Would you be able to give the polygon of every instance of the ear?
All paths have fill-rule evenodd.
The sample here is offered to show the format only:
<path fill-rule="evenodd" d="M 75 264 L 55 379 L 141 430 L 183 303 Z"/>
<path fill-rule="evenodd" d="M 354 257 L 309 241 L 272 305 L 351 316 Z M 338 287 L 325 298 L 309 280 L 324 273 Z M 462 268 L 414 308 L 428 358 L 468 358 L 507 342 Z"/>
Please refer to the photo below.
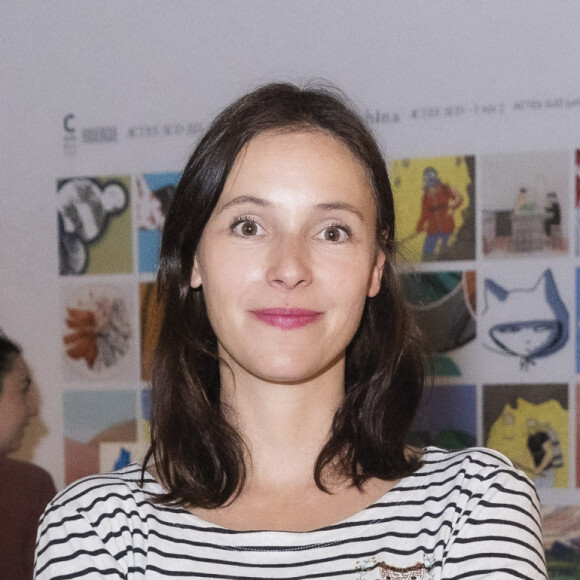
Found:
<path fill-rule="evenodd" d="M 199 263 L 197 256 L 194 256 L 193 264 L 190 281 L 190 286 L 194 289 L 200 288 L 202 284 L 202 278 L 200 270 Z"/>
<path fill-rule="evenodd" d="M 379 249 L 376 254 L 375 263 L 372 270 L 367 295 L 370 299 L 371 298 L 377 295 L 380 289 L 383 271 L 386 258 L 385 254 L 383 250 Z"/>

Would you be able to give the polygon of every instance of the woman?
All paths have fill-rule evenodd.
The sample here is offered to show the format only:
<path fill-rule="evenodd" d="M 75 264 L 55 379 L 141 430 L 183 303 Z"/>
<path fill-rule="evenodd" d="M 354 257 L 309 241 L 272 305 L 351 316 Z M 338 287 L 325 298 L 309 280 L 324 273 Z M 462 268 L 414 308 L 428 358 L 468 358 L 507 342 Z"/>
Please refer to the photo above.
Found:
<path fill-rule="evenodd" d="M 38 521 L 50 499 L 55 495 L 56 491 L 53 481 L 46 471 L 35 465 L 9 458 L 9 454 L 15 452 L 20 448 L 26 427 L 31 419 L 38 414 L 38 404 L 34 393 L 31 388 L 32 382 L 29 369 L 22 356 L 20 347 L 4 336 L 0 336 L 0 577 L 12 580 L 30 580 L 33 576 L 34 552 Z"/>
<path fill-rule="evenodd" d="M 136 465 L 117 473 L 90 478 L 72 485 L 47 509 L 39 534 L 37 577 L 204 578 L 450 578 L 462 575 L 545 578 L 534 486 L 502 457 L 490 451 L 447 452 L 409 449 L 404 443 L 421 395 L 423 380 L 420 343 L 404 309 L 395 268 L 396 249 L 393 200 L 384 160 L 371 134 L 344 100 L 329 90 L 302 90 L 289 84 L 272 84 L 242 97 L 219 115 L 200 142 L 185 169 L 165 224 L 158 281 L 164 316 L 153 371 L 152 441 L 145 473 Z"/>

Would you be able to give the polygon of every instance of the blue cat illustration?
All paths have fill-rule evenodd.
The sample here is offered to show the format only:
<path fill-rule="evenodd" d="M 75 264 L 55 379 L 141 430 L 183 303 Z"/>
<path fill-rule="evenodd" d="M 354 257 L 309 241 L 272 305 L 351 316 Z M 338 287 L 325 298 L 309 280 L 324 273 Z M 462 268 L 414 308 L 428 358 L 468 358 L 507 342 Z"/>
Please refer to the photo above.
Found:
<path fill-rule="evenodd" d="M 569 313 L 559 294 L 551 269 L 546 269 L 532 288 L 507 290 L 489 278 L 484 281 L 484 299 L 485 307 L 482 313 L 481 322 L 484 346 L 492 351 L 509 356 L 519 357 L 521 370 L 528 370 L 529 366 L 536 364 L 535 359 L 548 356 L 559 350 L 567 343 L 569 335 Z"/>

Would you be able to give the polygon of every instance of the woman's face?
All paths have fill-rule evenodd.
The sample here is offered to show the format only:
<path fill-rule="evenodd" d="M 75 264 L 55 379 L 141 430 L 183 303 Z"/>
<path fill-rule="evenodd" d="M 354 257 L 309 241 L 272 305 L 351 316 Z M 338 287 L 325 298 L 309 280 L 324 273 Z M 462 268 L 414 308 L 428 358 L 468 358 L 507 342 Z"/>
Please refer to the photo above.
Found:
<path fill-rule="evenodd" d="M 258 135 L 242 150 L 233 167 L 217 205 L 205 228 L 195 257 L 191 281 L 192 288 L 202 286 L 209 318 L 217 338 L 220 356 L 228 363 L 237 379 L 247 375 L 269 382 L 304 382 L 333 369 L 343 375 L 345 351 L 358 328 L 366 298 L 378 294 L 385 256 L 376 245 L 376 211 L 372 189 L 364 168 L 342 142 L 320 131 L 283 133 L 267 132 Z"/>
<path fill-rule="evenodd" d="M 2 378 L 2 390 L 0 394 L 0 455 L 2 455 L 16 451 L 20 446 L 24 435 L 24 431 L 30 419 L 38 414 L 38 406 L 36 398 L 31 389 L 31 379 L 29 370 L 23 358 L 15 354 L 12 369 Z"/>

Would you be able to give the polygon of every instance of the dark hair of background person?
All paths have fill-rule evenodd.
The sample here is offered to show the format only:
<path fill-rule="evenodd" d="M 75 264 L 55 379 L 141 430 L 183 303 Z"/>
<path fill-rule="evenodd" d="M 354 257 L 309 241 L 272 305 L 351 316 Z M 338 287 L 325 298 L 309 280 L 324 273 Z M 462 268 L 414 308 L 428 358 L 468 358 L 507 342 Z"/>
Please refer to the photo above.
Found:
<path fill-rule="evenodd" d="M 14 343 L 5 337 L 0 335 L 0 394 L 2 393 L 4 376 L 13 370 L 14 360 L 17 356 L 21 354 L 21 349 Z"/>
<path fill-rule="evenodd" d="M 251 139 L 262 132 L 323 131 L 345 144 L 365 168 L 374 192 L 377 213 L 376 234 L 378 246 L 387 254 L 379 294 L 367 300 L 360 326 L 346 352 L 345 400 L 334 416 L 331 435 L 316 461 L 314 475 L 317 486 L 326 492 L 322 474 L 325 468 L 337 464 L 359 489 L 368 478 L 397 479 L 414 471 L 421 461 L 406 452 L 405 441 L 421 398 L 424 377 L 423 351 L 419 334 L 405 308 L 395 265 L 397 252 L 393 197 L 384 158 L 372 134 L 344 96 L 332 87 L 300 88 L 291 84 L 275 83 L 258 88 L 235 101 L 216 118 L 191 155 L 180 180 L 165 223 L 157 282 L 160 304 L 163 309 L 161 331 L 154 358 L 152 384 L 151 444 L 144 465 L 153 457 L 159 477 L 167 492 L 159 496 L 158 501 L 192 507 L 216 508 L 233 500 L 243 487 L 246 475 L 244 440 L 227 419 L 220 405 L 220 380 L 217 341 L 206 312 L 203 290 L 190 288 L 193 259 L 203 231 L 215 207 L 238 154 Z"/>

